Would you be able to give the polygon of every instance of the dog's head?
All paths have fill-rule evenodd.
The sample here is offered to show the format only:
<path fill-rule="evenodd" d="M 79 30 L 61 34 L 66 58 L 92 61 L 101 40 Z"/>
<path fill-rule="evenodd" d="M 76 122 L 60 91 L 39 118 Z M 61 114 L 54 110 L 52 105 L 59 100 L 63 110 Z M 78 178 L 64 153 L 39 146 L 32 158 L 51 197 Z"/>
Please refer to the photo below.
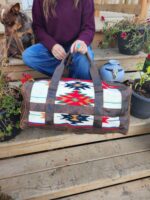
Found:
<path fill-rule="evenodd" d="M 20 4 L 18 3 L 14 3 L 16 4 L 7 5 L 9 6 L 4 6 L 0 4 L 0 22 L 4 25 L 5 29 L 5 31 L 6 35 L 10 35 L 11 34 L 13 30 L 11 29 L 14 29 L 12 28 L 16 26 L 17 18 L 19 14 L 20 10 Z"/>

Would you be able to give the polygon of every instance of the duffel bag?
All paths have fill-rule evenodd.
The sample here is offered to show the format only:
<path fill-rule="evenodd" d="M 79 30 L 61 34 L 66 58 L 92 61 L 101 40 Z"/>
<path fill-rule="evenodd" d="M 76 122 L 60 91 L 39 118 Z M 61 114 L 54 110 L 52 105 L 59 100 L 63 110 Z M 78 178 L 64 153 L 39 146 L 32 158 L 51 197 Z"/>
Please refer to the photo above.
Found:
<path fill-rule="evenodd" d="M 54 128 L 60 130 L 89 133 L 122 133 L 126 134 L 128 132 L 130 115 L 130 109 L 131 89 L 127 86 L 121 83 L 113 83 L 102 81 L 98 72 L 97 68 L 87 54 L 87 57 L 91 65 L 90 72 L 92 80 L 83 80 L 68 78 L 61 78 L 66 64 L 66 59 L 62 61 L 60 65 L 56 69 L 51 79 L 52 80 L 42 80 L 31 82 L 25 83 L 22 87 L 22 93 L 24 98 L 23 102 L 23 106 L 21 123 L 21 127 L 24 128 L 28 126 L 41 127 Z"/>

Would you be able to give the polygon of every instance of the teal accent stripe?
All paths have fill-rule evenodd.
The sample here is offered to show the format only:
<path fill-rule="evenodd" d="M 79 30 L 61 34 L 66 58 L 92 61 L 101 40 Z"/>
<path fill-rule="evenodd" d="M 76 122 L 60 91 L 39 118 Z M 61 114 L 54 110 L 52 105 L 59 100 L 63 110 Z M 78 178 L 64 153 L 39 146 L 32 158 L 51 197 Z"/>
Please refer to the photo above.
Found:
<path fill-rule="evenodd" d="M 117 103 L 119 102 L 105 102 L 103 103 L 115 104 L 121 104 L 121 102 Z"/>
<path fill-rule="evenodd" d="M 30 113 L 31 116 L 42 116 L 39 114 L 34 114 Z"/>
<path fill-rule="evenodd" d="M 44 97 L 39 97 L 31 96 L 31 98 L 46 98 L 46 96 Z"/>

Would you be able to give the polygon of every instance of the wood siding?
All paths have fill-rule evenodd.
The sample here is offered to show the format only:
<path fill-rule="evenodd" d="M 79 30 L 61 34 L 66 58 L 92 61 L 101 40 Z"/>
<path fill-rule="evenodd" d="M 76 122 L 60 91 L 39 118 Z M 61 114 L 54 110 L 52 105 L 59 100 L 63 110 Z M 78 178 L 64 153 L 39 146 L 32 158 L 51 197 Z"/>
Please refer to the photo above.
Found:
<path fill-rule="evenodd" d="M 106 16 L 107 14 L 108 18 L 113 18 L 113 20 L 118 19 L 116 18 L 120 18 L 126 15 L 124 14 L 109 12 L 108 11 L 106 15 L 106 12 L 101 11 L 101 14 L 105 16 Z M 17 0 L 1 0 L 1 4 L 6 4 L 11 3 L 11 4 L 16 2 L 20 2 L 22 5 L 22 1 L 21 0 L 15 1 Z M 109 3 L 117 3 L 121 1 L 118 0 L 111 0 L 107 1 Z M 139 0 L 128 0 L 128 3 L 132 3 L 131 2 L 136 4 L 138 1 Z M 3 26 L 0 22 L 0 32 L 3 32 L 4 30 Z M 103 0 L 95 0 L 95 2 L 98 1 L 96 2 L 106 3 L 106 1 L 106 0 L 105 1 Z M 29 11 L 25 11 L 30 15 L 31 15 L 31 11 L 27 10 Z M 150 16 L 150 10 L 149 8 L 149 12 L 148 16 Z M 121 2 L 125 2 L 124 0 Z"/>

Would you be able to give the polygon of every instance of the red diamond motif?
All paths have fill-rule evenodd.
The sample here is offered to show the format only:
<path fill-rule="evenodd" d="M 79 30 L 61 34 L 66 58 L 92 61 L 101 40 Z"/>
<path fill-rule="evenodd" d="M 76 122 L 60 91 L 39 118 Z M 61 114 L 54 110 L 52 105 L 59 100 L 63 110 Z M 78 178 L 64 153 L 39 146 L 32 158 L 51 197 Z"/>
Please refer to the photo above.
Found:
<path fill-rule="evenodd" d="M 59 101 L 59 103 L 65 103 L 69 105 L 76 106 L 89 106 L 94 103 L 94 99 L 90 98 L 90 97 L 80 93 L 80 92 L 76 90 L 71 93 L 68 93 L 68 94 L 57 97 L 57 101 Z"/>

